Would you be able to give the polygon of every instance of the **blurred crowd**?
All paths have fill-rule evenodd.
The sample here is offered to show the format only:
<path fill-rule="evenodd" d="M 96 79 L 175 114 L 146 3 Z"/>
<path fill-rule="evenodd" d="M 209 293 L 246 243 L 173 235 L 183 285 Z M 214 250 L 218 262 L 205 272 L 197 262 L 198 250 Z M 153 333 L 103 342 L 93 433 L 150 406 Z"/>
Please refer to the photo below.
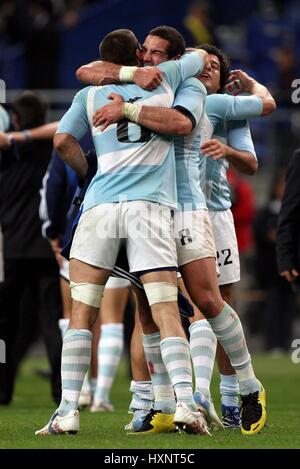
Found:
<path fill-rule="evenodd" d="M 24 46 L 27 65 L 28 69 L 27 84 L 27 88 L 58 88 L 58 71 L 61 45 L 59 32 L 59 28 L 64 28 L 68 29 L 75 28 L 79 20 L 81 10 L 86 6 L 96 0 L 5 0 L 1 2 L 0 11 L 0 32 L 5 38 L 8 46 L 20 43 Z"/>

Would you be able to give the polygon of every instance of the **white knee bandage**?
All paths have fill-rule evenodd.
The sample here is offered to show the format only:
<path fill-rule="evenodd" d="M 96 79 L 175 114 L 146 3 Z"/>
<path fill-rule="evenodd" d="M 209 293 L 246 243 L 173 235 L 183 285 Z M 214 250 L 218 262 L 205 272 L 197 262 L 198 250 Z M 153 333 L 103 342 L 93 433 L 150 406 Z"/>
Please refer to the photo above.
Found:
<path fill-rule="evenodd" d="M 178 288 L 176 284 L 169 283 L 165 282 L 150 282 L 152 283 L 147 283 L 143 285 L 148 301 L 150 306 L 155 303 L 166 302 L 177 301 L 177 294 Z"/>
<path fill-rule="evenodd" d="M 76 283 L 71 281 L 70 283 L 71 293 L 71 297 L 75 300 L 94 307 L 99 308 L 103 294 L 104 289 L 104 285 L 99 285 L 87 283 Z"/>

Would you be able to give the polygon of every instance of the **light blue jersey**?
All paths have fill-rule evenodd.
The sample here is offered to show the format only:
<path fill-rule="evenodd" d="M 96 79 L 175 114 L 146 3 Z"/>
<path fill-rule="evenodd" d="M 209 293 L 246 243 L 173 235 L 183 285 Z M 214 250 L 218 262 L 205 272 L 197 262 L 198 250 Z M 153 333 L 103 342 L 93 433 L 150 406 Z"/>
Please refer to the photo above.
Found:
<path fill-rule="evenodd" d="M 201 124 L 204 111 L 204 106 L 207 92 L 203 84 L 198 80 L 194 78 L 190 78 L 180 85 L 176 93 L 173 107 L 187 111 L 193 123 L 193 130 L 188 136 L 182 137 L 177 136 L 174 140 L 176 167 L 176 174 L 177 186 L 179 209 L 190 211 L 207 208 L 204 195 L 199 185 L 199 153 Z"/>
<path fill-rule="evenodd" d="M 147 200 L 176 208 L 177 200 L 174 149 L 172 137 L 156 134 L 145 128 L 124 119 L 116 124 L 112 124 L 103 132 L 98 128 L 93 127 L 92 121 L 93 113 L 98 109 L 112 101 L 107 98 L 113 92 L 119 94 L 127 101 L 134 102 L 138 105 L 144 105 L 164 107 L 172 107 L 176 90 L 184 80 L 201 72 L 203 68 L 203 60 L 198 53 L 191 53 L 183 56 L 181 60 L 166 62 L 158 66 L 164 72 L 164 80 L 156 90 L 150 92 L 142 89 L 135 84 L 98 86 L 90 86 L 77 93 L 69 110 L 64 116 L 60 123 L 57 133 L 68 133 L 79 141 L 87 131 L 91 129 L 98 160 L 98 169 L 86 193 L 83 205 L 83 212 L 98 204 L 117 202 L 127 200 Z"/>
<path fill-rule="evenodd" d="M 7 112 L 0 103 L 0 132 L 6 132 L 4 131 L 8 130 L 9 124 L 9 116 Z"/>
<path fill-rule="evenodd" d="M 214 94 L 207 97 L 205 109 L 206 116 L 205 123 L 205 130 L 202 134 L 201 143 L 211 138 L 215 138 L 236 149 L 242 151 L 247 151 L 256 156 L 247 119 L 261 116 L 263 108 L 261 99 L 255 96 L 249 96 L 235 97 L 227 95 Z M 226 210 L 231 207 L 230 189 L 227 179 L 227 170 L 229 166 L 229 162 L 224 158 L 215 161 L 200 154 L 199 164 L 200 176 L 200 185 L 205 195 L 208 209 L 219 211 Z"/>

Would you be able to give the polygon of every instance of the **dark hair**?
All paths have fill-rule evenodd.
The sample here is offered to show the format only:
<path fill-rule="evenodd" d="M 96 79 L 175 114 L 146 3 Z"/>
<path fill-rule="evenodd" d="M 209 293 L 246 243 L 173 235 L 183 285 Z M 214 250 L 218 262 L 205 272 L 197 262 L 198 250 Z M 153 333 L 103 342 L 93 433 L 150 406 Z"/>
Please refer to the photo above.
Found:
<path fill-rule="evenodd" d="M 137 65 L 136 51 L 140 46 L 138 41 L 136 37 L 133 32 L 127 29 L 119 29 L 111 32 L 104 37 L 100 44 L 99 49 L 100 54 L 103 60 L 116 64 L 123 65 Z"/>
<path fill-rule="evenodd" d="M 11 109 L 13 113 L 15 113 L 21 130 L 36 127 L 44 124 L 46 115 L 46 104 L 42 97 L 35 92 L 31 91 L 24 91 L 13 101 Z"/>
<path fill-rule="evenodd" d="M 230 62 L 228 57 L 218 48 L 213 45 L 209 44 L 202 44 L 198 46 L 197 45 L 197 49 L 201 49 L 205 50 L 208 54 L 214 55 L 219 58 L 220 64 L 220 90 L 217 91 L 220 93 L 222 93 L 227 82 L 229 77 L 230 71 Z"/>
<path fill-rule="evenodd" d="M 163 25 L 155 28 L 150 31 L 148 35 L 157 36 L 163 39 L 168 41 L 169 43 L 167 50 L 168 58 L 171 59 L 178 55 L 182 56 L 185 52 L 185 42 L 183 37 L 175 28 L 168 26 Z"/>

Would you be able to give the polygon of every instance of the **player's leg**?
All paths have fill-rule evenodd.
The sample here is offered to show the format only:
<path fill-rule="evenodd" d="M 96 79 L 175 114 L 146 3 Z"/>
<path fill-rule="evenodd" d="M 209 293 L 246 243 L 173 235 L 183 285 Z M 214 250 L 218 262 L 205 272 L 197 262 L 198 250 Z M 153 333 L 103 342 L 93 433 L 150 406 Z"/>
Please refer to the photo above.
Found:
<path fill-rule="evenodd" d="M 169 375 L 162 358 L 160 343 L 160 334 L 157 326 L 153 320 L 147 298 L 143 290 L 135 288 L 135 292 L 137 300 L 137 307 L 139 315 L 138 326 L 135 328 L 134 345 L 138 344 L 132 356 L 132 365 L 134 381 L 134 387 L 137 391 L 135 398 L 136 403 L 135 406 L 140 408 L 140 412 L 135 412 L 134 431 L 141 432 L 171 432 L 177 430 L 173 422 L 176 405 L 174 391 Z M 147 413 L 143 411 L 148 407 Z"/>
<path fill-rule="evenodd" d="M 168 207 L 149 203 L 142 203 L 131 208 L 140 212 L 131 218 L 138 221 L 139 232 L 143 235 L 137 238 L 135 232 L 129 239 L 127 252 L 131 272 L 138 272 L 144 288 L 151 311 L 153 320 L 159 330 L 160 336 L 152 330 L 150 335 L 151 345 L 157 349 L 160 343 L 162 358 L 177 398 L 177 404 L 174 421 L 190 432 L 204 434 L 208 432 L 205 421 L 201 413 L 196 408 L 193 396 L 192 379 L 189 344 L 187 340 L 181 323 L 177 300 L 178 293 L 176 269 L 177 260 L 173 229 L 173 220 L 171 211 Z M 139 251 L 144 256 L 138 256 Z M 143 329 L 143 320 L 140 316 Z"/>
<path fill-rule="evenodd" d="M 91 412 L 106 411 L 112 411 L 113 407 L 110 401 L 109 394 L 117 369 L 123 351 L 124 339 L 124 315 L 130 292 L 130 282 L 119 278 L 110 277 L 106 285 L 100 311 L 101 321 L 101 330 L 98 348 L 98 364 L 97 383 L 94 396 L 93 404 L 91 408 Z"/>
<path fill-rule="evenodd" d="M 223 429 L 223 426 L 215 410 L 210 394 L 210 384 L 212 376 L 215 358 L 217 340 L 208 321 L 194 303 L 194 317 L 190 318 L 190 346 L 195 378 L 195 392 L 194 396 L 196 403 L 204 409 L 207 417 L 207 421 L 213 429 Z M 176 212 L 175 219 L 176 246 L 177 248 L 178 262 L 181 270 L 187 264 L 199 261 L 210 257 L 214 259 L 215 253 L 214 243 L 210 227 L 210 223 L 206 210 Z M 191 300 L 187 290 L 182 279 L 179 284 L 187 297 Z"/>
<path fill-rule="evenodd" d="M 162 271 L 158 272 L 152 272 L 142 275 L 141 277 L 150 307 L 153 319 L 159 329 L 159 333 L 153 334 L 150 338 L 153 347 L 160 348 L 161 352 L 162 360 L 166 368 L 176 396 L 176 411 L 174 417 L 174 423 L 189 433 L 207 434 L 208 430 L 204 419 L 202 413 L 198 410 L 194 400 L 189 344 L 182 326 L 177 303 L 177 279 L 176 272 L 168 271 Z M 144 349 L 147 350 L 148 343 L 144 339 Z"/>
<path fill-rule="evenodd" d="M 63 318 L 60 318 L 58 323 L 63 338 L 69 326 L 72 308 L 72 301 L 70 287 L 69 265 L 69 261 L 64 258 L 62 264 L 60 268 L 60 288 L 62 300 L 63 308 Z M 79 409 L 85 408 L 91 404 L 92 396 L 91 391 L 91 387 L 89 379 L 89 373 L 87 372 L 84 379 L 79 399 L 78 404 Z"/>
<path fill-rule="evenodd" d="M 222 346 L 218 342 L 217 349 L 216 358 L 218 365 L 220 376 L 221 409 L 223 418 L 224 427 L 230 429 L 240 428 L 241 424 L 239 401 L 239 386 L 237 374 L 231 364 L 229 359 Z M 231 307 L 233 303 L 232 298 L 233 295 L 232 290 L 232 284 L 228 285 L 224 285 L 220 286 L 220 290 L 222 297 Z"/>
<path fill-rule="evenodd" d="M 73 241 L 70 256 L 70 282 L 72 301 L 72 311 L 69 328 L 64 336 L 63 343 L 61 366 L 62 386 L 62 399 L 59 407 L 45 427 L 36 433 L 40 435 L 55 433 L 77 432 L 79 428 L 78 400 L 84 377 L 88 369 L 91 357 L 92 335 L 91 329 L 97 317 L 103 294 L 105 284 L 115 263 L 121 240 L 115 238 L 114 233 L 107 233 L 103 236 L 100 228 L 107 218 L 107 223 L 118 219 L 118 207 L 113 204 L 98 205 L 85 212 L 80 219 Z M 99 219 L 102 223 L 99 229 Z"/>
<path fill-rule="evenodd" d="M 194 398 L 196 403 L 204 412 L 208 423 L 212 430 L 223 430 L 223 426 L 216 412 L 210 393 L 210 388 L 215 358 L 217 340 L 208 322 L 197 307 L 193 303 L 194 312 L 194 316 L 188 319 L 191 324 L 189 329 L 190 335 L 190 347 L 195 379 L 195 387 Z M 182 279 L 180 277 L 178 284 L 185 297 L 191 301 Z"/>
<path fill-rule="evenodd" d="M 181 271 L 186 288 L 192 300 L 202 312 L 208 320 L 218 340 L 221 344 L 226 352 L 238 376 L 241 395 L 242 395 L 244 420 L 242 427 L 243 434 L 252 434 L 256 433 L 262 429 L 266 421 L 265 407 L 262 403 L 264 391 L 260 383 L 256 378 L 253 369 L 249 352 L 246 343 L 242 326 L 240 321 L 235 311 L 226 303 L 222 299 L 218 286 L 215 265 L 215 259 L 212 257 L 204 259 L 199 259 L 181 266 Z M 209 228 L 209 223 L 207 219 L 207 228 Z M 248 410 L 250 407 L 254 412 Z"/>
<path fill-rule="evenodd" d="M 217 261 L 220 274 L 218 280 L 221 295 L 224 301 L 233 308 L 233 284 L 240 280 L 240 267 L 238 247 L 233 218 L 230 209 L 223 211 L 209 211 L 211 221 L 213 230 L 217 253 Z M 225 428 L 239 428 L 241 423 L 240 417 L 239 400 L 239 391 L 238 378 L 233 367 L 232 367 L 229 359 L 222 346 L 218 344 L 216 357 L 220 374 L 221 407 L 223 418 Z"/>

